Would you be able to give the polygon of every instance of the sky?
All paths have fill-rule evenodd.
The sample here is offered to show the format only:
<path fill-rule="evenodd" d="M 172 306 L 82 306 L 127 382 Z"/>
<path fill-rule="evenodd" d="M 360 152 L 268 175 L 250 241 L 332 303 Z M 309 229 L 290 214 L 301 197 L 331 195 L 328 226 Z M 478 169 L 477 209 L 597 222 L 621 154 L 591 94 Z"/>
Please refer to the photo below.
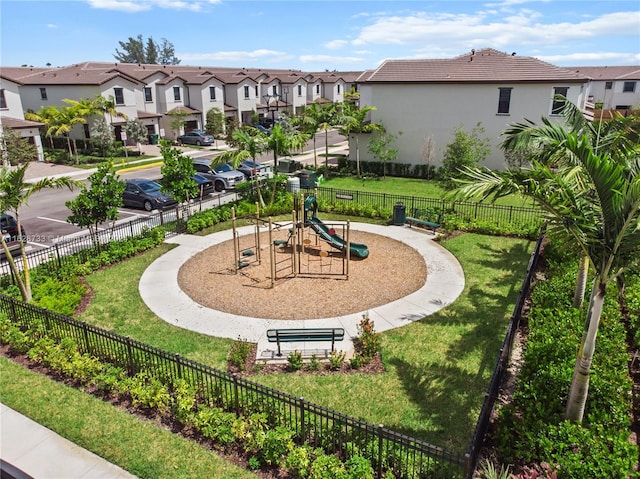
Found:
<path fill-rule="evenodd" d="M 430 59 L 449 58 L 484 48 L 533 57 L 560 66 L 640 65 L 640 1 L 580 0 L 425 1 L 307 0 L 272 1 L 212 0 L 0 0 L 0 66 L 63 66 L 88 61 L 115 61 L 114 55 L 121 43 L 141 35 L 145 41 L 150 37 L 159 45 L 164 38 L 173 45 L 181 65 L 295 69 L 309 72 L 332 71 L 358 71 L 377 68 L 384 59 Z"/>

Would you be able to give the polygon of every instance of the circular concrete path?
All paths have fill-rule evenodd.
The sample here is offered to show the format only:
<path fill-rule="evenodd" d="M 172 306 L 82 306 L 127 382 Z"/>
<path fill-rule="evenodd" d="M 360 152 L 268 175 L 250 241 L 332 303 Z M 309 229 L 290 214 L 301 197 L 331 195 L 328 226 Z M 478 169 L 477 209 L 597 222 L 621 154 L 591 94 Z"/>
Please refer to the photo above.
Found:
<path fill-rule="evenodd" d="M 436 312 L 454 301 L 464 290 L 464 273 L 457 259 L 437 242 L 433 241 L 434 236 L 424 230 L 402 226 L 383 226 L 364 223 L 350 223 L 352 229 L 390 237 L 409 245 L 421 254 L 427 266 L 427 280 L 421 288 L 405 297 L 381 306 L 349 315 L 307 320 L 291 320 L 263 319 L 226 313 L 202 306 L 191 299 L 179 286 L 177 277 L 180 267 L 195 254 L 213 245 L 232 239 L 232 229 L 206 236 L 181 235 L 166 240 L 179 245 L 153 262 L 142 275 L 139 285 L 139 291 L 144 302 L 156 315 L 168 323 L 178 327 L 213 336 L 235 339 L 239 338 L 258 344 L 257 360 L 275 359 L 275 344 L 267 342 L 266 329 L 283 328 L 341 327 L 345 329 L 345 341 L 336 344 L 336 349 L 347 352 L 353 349 L 352 338 L 357 335 L 357 326 L 365 313 L 369 314 L 376 331 L 382 331 L 403 326 Z M 320 357 L 327 348 L 319 343 L 287 343 L 282 352 L 284 358 L 292 350 L 303 351 L 304 355 L 316 354 Z M 238 228 L 239 236 L 250 234 L 255 230 L 253 226 Z"/>

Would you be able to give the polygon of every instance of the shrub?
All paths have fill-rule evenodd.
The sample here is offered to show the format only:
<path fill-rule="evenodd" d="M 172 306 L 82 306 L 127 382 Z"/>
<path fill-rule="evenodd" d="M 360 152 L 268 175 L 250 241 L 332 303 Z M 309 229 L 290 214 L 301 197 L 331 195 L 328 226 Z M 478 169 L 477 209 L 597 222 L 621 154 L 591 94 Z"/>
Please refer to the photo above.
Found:
<path fill-rule="evenodd" d="M 246 368 L 246 363 L 249 357 L 252 348 L 252 344 L 244 340 L 239 337 L 238 339 L 233 342 L 228 355 L 228 361 L 233 365 L 240 371 L 244 371 Z"/>
<path fill-rule="evenodd" d="M 341 351 L 332 351 L 329 357 L 329 361 L 330 369 L 336 371 L 340 369 L 345 362 L 346 354 Z"/>
<path fill-rule="evenodd" d="M 303 364 L 303 358 L 301 352 L 297 351 L 290 352 L 287 358 L 288 367 L 290 371 L 298 371 L 302 368 Z"/>

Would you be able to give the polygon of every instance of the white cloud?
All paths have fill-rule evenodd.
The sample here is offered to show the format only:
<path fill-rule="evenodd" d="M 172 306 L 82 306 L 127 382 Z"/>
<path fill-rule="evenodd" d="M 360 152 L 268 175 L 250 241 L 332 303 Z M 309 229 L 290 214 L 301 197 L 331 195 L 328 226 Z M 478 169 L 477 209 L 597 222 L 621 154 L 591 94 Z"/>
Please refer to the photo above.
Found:
<path fill-rule="evenodd" d="M 325 48 L 332 50 L 334 50 L 342 48 L 348 45 L 348 41 L 344 40 L 335 40 L 327 42 L 324 45 Z"/>
<path fill-rule="evenodd" d="M 94 8 L 127 12 L 132 13 L 151 10 L 153 8 L 158 8 L 176 10 L 202 11 L 207 6 L 219 3 L 222 0 L 201 0 L 197 1 L 181 0 L 86 0 L 89 5 Z"/>
<path fill-rule="evenodd" d="M 311 63 L 318 62 L 336 64 L 356 64 L 365 61 L 365 58 L 356 57 L 321 55 L 301 55 L 299 58 L 301 62 L 306 64 Z"/>
<path fill-rule="evenodd" d="M 46 28 L 55 29 L 59 27 L 57 26 L 59 25 L 50 23 L 46 25 L 48 27 Z"/>
<path fill-rule="evenodd" d="M 284 52 L 262 49 L 252 51 L 226 51 L 206 53 L 181 53 L 177 55 L 182 61 L 182 63 L 187 64 L 190 62 L 234 62 L 237 64 L 243 61 L 258 61 L 263 62 L 284 61 L 292 57 Z"/>
<path fill-rule="evenodd" d="M 583 53 L 574 53 L 563 55 L 540 55 L 535 57 L 541 60 L 558 65 L 565 65 L 578 66 L 596 63 L 599 65 L 609 64 L 610 65 L 637 65 L 640 61 L 640 53 L 636 54 L 621 53 L 615 52 L 585 52 Z"/>
<path fill-rule="evenodd" d="M 362 28 L 357 38 L 351 43 L 356 46 L 393 44 L 419 48 L 425 45 L 447 45 L 452 52 L 471 46 L 478 48 L 487 46 L 509 50 L 517 49 L 518 45 L 534 45 L 540 48 L 547 47 L 565 47 L 567 42 L 588 39 L 595 39 L 602 35 L 625 35 L 637 39 L 640 11 L 620 12 L 607 14 L 586 21 L 550 23 L 543 23 L 538 12 L 527 9 L 506 17 L 498 15 L 494 16 L 486 11 L 473 14 L 458 14 L 419 12 L 402 16 L 376 16 L 373 22 Z"/>

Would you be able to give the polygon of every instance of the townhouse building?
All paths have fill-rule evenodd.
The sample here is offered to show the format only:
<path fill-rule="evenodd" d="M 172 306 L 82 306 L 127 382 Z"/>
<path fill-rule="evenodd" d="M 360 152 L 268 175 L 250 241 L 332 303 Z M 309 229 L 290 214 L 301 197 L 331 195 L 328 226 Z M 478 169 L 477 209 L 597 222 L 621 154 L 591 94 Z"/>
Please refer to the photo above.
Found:
<path fill-rule="evenodd" d="M 105 118 L 114 128 L 116 139 L 121 140 L 125 117 L 137 119 L 145 125 L 149 134 L 172 140 L 186 131 L 204 128 L 207 112 L 215 108 L 241 125 L 273 121 L 283 112 L 295 116 L 311 103 L 341 103 L 352 90 L 358 92 L 360 106 L 375 106 L 368 120 L 383 124 L 390 133 L 402 133 L 397 142 L 399 163 L 439 165 L 457 128 L 470 131 L 477 125 L 484 127 L 484 136 L 490 140 L 490 153 L 483 165 L 493 169 L 503 169 L 506 165 L 500 146 L 503 131 L 512 123 L 547 118 L 551 121 L 562 121 L 560 103 L 553 98 L 560 93 L 592 117 L 595 107 L 624 112 L 640 106 L 640 66 L 560 67 L 533 58 L 486 48 L 447 59 L 387 60 L 374 70 L 309 72 L 289 69 L 250 69 L 246 68 L 88 62 L 57 68 L 0 67 L 0 117 L 4 126 L 17 129 L 42 149 L 36 123 L 25 121 L 24 114 L 49 106 L 64 106 L 63 99 L 90 99 L 98 95 L 113 99 L 119 116 Z M 358 142 L 360 161 L 374 161 L 366 146 L 369 135 L 361 134 Z M 78 125 L 71 134 L 77 138 L 90 138 L 90 125 Z M 355 148 L 350 148 L 351 159 L 355 159 Z M 355 142 L 355 135 L 351 135 L 349 142 Z"/>

